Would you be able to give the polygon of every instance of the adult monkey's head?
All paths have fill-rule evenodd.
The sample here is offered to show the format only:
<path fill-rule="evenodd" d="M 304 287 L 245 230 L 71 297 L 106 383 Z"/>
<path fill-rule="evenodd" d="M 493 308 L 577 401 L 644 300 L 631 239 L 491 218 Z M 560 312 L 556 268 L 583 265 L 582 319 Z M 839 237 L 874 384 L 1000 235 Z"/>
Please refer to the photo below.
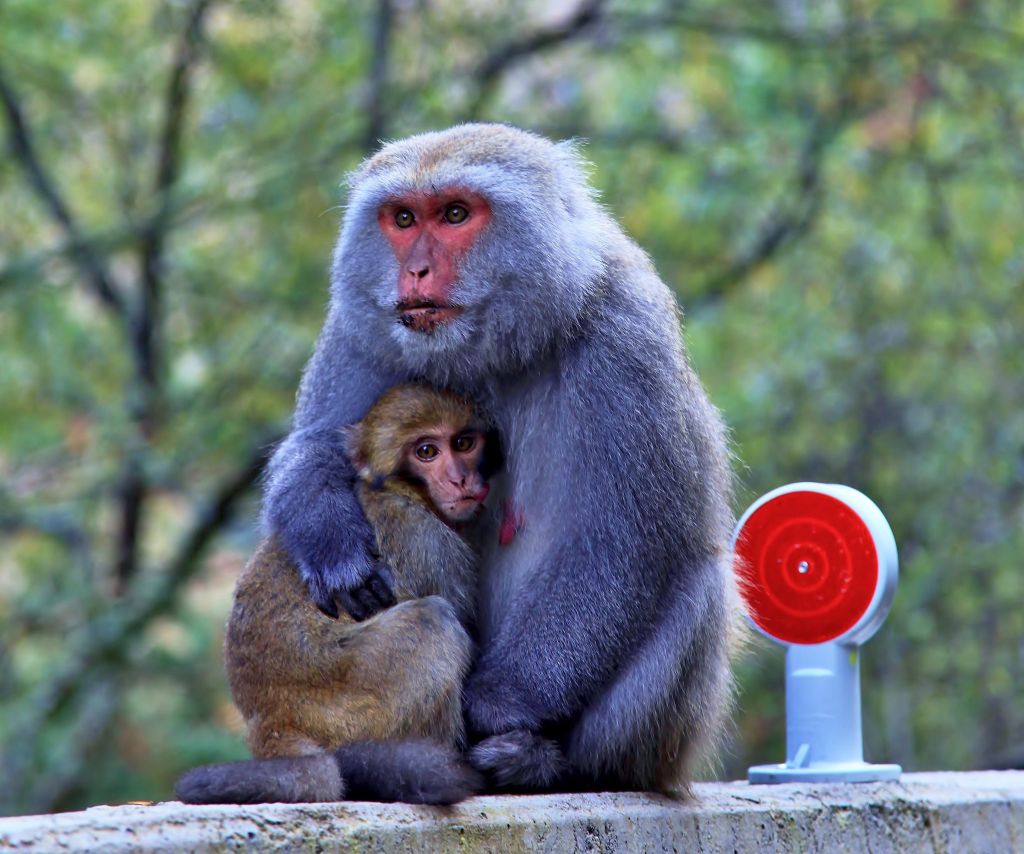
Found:
<path fill-rule="evenodd" d="M 591 301 L 601 291 L 606 253 L 619 230 L 612 228 L 586 182 L 581 159 L 572 145 L 553 143 L 536 135 L 501 125 L 474 124 L 439 133 L 425 133 L 386 146 L 351 175 L 349 203 L 335 257 L 332 280 L 335 320 L 367 347 L 367 356 L 379 364 L 420 375 L 440 384 L 523 370 L 560 342 L 579 333 Z"/>

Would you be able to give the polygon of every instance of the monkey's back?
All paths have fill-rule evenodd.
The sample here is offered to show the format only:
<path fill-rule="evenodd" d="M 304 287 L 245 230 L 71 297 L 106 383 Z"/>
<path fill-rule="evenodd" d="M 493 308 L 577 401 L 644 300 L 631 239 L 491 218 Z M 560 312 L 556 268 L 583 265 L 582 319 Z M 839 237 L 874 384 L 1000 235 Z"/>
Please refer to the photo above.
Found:
<path fill-rule="evenodd" d="M 288 743 L 278 751 L 274 746 L 284 733 L 302 732 L 318 745 L 329 738 L 330 704 L 346 682 L 347 660 L 326 653 L 332 647 L 343 643 L 354 622 L 345 614 L 335 621 L 320 613 L 307 594 L 296 567 L 274 538 L 263 541 L 240 573 L 225 637 L 225 665 L 231 692 L 248 725 L 249 744 L 255 756 L 314 751 L 314 743 L 305 748 Z"/>

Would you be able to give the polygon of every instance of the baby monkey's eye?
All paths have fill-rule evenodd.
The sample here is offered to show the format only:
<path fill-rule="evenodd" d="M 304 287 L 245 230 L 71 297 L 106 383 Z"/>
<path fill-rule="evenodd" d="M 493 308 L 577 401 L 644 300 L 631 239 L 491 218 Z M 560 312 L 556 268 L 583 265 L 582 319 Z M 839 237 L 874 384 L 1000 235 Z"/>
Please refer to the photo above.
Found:
<path fill-rule="evenodd" d="M 472 434 L 464 434 L 455 438 L 452 443 L 453 449 L 458 452 L 463 453 L 467 452 L 473 449 L 476 443 L 476 437 Z"/>
<path fill-rule="evenodd" d="M 400 228 L 404 229 L 409 227 L 415 222 L 415 216 L 409 209 L 401 209 L 394 214 L 394 223 Z"/>
<path fill-rule="evenodd" d="M 428 443 L 424 443 L 417 446 L 415 450 L 415 455 L 419 460 L 428 462 L 437 457 L 440 452 L 436 445 Z"/>
<path fill-rule="evenodd" d="M 469 215 L 468 209 L 463 204 L 453 203 L 446 208 L 444 214 L 444 219 L 450 224 L 459 224 L 465 221 Z"/>

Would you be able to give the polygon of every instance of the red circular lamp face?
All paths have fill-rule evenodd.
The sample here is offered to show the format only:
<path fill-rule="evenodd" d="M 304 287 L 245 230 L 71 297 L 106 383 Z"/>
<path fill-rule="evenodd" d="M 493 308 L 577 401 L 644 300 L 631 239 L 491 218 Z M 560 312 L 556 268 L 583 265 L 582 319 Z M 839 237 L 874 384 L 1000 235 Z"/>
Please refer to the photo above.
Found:
<path fill-rule="evenodd" d="M 843 502 L 824 493 L 798 491 L 780 495 L 757 508 L 745 522 L 736 541 L 737 571 L 743 595 L 755 624 L 764 632 L 784 643 L 815 644 L 835 640 L 855 626 L 870 606 L 878 583 L 878 556 L 871 532 L 858 515 Z"/>

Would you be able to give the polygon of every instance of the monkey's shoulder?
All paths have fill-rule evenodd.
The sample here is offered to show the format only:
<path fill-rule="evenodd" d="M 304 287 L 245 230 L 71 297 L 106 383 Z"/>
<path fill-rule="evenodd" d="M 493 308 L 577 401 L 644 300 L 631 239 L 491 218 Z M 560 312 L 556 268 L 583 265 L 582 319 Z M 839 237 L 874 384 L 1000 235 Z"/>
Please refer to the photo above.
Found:
<path fill-rule="evenodd" d="M 328 623 L 333 622 L 321 614 L 311 600 L 298 568 L 285 550 L 273 536 L 262 541 L 241 571 L 235 588 L 232 609 L 228 624 L 228 640 L 248 645 L 252 643 L 252 636 L 258 635 L 266 643 L 275 637 L 275 626 L 290 634 L 304 626 L 308 628 L 321 622 Z"/>
<path fill-rule="evenodd" d="M 440 542 L 456 542 L 461 540 L 458 534 L 432 511 L 423 497 L 413 486 L 400 482 L 389 483 L 385 489 L 376 490 L 364 489 L 359 495 L 367 520 L 376 533 L 378 540 L 384 543 L 401 543 L 424 539 Z"/>
<path fill-rule="evenodd" d="M 241 570 L 236 587 L 236 599 L 239 593 L 246 594 L 263 595 L 272 588 L 277 590 L 282 594 L 299 594 L 304 590 L 298 568 L 287 552 L 275 537 L 271 536 L 262 541 Z"/>

